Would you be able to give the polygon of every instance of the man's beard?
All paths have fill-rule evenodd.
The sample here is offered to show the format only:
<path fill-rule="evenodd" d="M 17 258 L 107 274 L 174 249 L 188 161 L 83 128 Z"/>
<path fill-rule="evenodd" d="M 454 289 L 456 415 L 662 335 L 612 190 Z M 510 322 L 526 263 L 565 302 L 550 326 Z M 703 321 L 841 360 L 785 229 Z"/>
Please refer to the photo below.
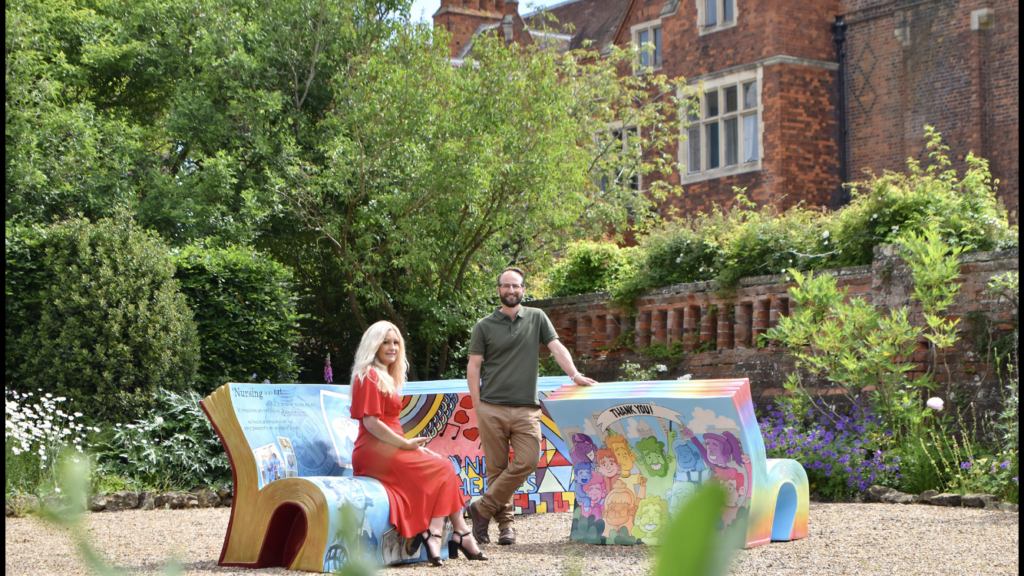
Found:
<path fill-rule="evenodd" d="M 522 296 L 518 294 L 513 292 L 509 292 L 501 296 L 500 299 L 503 305 L 510 308 L 514 308 L 515 306 L 519 305 L 522 300 Z"/>

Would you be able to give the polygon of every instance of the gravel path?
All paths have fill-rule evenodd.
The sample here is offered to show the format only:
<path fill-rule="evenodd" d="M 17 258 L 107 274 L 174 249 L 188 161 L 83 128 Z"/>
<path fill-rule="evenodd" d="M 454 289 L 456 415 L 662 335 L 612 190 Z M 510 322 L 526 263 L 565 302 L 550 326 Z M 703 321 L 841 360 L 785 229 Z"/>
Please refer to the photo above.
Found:
<path fill-rule="evenodd" d="M 940 574 L 1017 574 L 1019 565 L 1019 514 L 995 511 L 881 504 L 811 504 L 809 538 L 787 543 L 776 543 L 738 552 L 732 566 L 734 573 L 743 575 Z M 87 520 L 88 532 L 108 560 L 135 573 L 161 574 L 160 566 L 176 553 L 189 575 L 215 575 L 308 574 L 276 569 L 253 570 L 218 568 L 216 564 L 229 516 L 228 508 L 181 511 L 159 510 L 91 514 Z M 647 547 L 590 546 L 568 541 L 570 514 L 546 514 L 519 518 L 517 522 L 520 543 L 514 547 L 485 546 L 490 562 L 452 561 L 440 570 L 420 564 L 382 570 L 381 576 L 407 576 L 424 573 L 452 575 L 478 574 L 510 576 L 648 574 L 653 563 Z M 8 518 L 5 523 L 5 572 L 9 575 L 69 575 L 85 574 L 68 537 L 32 518 Z M 498 536 L 492 525 L 492 539 Z"/>

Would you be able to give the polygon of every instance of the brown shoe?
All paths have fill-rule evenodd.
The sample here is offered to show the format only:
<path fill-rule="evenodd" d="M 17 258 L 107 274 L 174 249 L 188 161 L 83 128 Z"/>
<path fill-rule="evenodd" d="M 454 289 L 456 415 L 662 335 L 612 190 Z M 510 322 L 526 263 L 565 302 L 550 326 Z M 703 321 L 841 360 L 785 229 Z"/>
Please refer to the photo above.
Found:
<path fill-rule="evenodd" d="M 488 526 L 490 519 L 484 516 L 478 509 L 474 501 L 467 507 L 473 522 L 473 535 L 478 544 L 489 544 Z"/>
<path fill-rule="evenodd" d="M 498 542 L 499 545 L 512 545 L 516 543 L 516 535 L 515 528 L 511 527 L 501 529 Z"/>

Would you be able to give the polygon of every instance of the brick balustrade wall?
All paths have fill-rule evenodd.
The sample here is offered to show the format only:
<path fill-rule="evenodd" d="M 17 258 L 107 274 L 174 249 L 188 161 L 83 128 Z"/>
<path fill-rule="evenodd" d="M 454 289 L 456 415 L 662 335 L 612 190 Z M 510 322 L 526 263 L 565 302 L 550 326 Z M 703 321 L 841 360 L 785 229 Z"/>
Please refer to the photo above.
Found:
<path fill-rule="evenodd" d="M 545 310 L 563 341 L 573 352 L 580 370 L 600 381 L 614 381 L 621 375 L 620 365 L 627 361 L 650 363 L 625 346 L 615 347 L 622 333 L 630 333 L 641 349 L 653 343 L 671 344 L 680 339 L 687 353 L 683 361 L 661 377 L 669 380 L 688 373 L 694 378 L 750 377 L 755 401 L 760 398 L 769 403 L 771 397 L 783 393 L 782 383 L 795 366 L 783 348 L 776 346 L 756 347 L 757 338 L 794 310 L 787 291 L 793 284 L 784 282 L 782 275 L 744 278 L 731 294 L 719 293 L 714 282 L 680 284 L 649 290 L 634 301 L 635 312 L 630 313 L 609 302 L 606 294 L 591 294 L 529 302 L 525 305 Z M 987 285 L 991 276 L 1018 269 L 1018 250 L 1013 250 L 977 253 L 961 256 L 961 292 L 947 312 L 950 317 L 961 318 L 962 338 L 952 350 L 944 351 L 955 382 L 980 386 L 978 401 L 984 406 L 998 400 L 997 374 L 976 353 L 969 336 L 971 326 L 966 316 L 978 310 L 994 322 L 998 333 L 1010 331 L 1017 319 L 1011 304 L 990 294 Z M 913 282 L 908 268 L 893 246 L 876 246 L 872 265 L 815 272 L 833 274 L 851 297 L 860 297 L 886 310 L 907 306 L 914 324 L 924 324 L 919 303 L 911 300 Z M 910 377 L 922 375 L 928 352 L 923 342 L 912 359 L 917 365 Z M 830 391 L 827 382 L 812 383 L 824 394 Z"/>

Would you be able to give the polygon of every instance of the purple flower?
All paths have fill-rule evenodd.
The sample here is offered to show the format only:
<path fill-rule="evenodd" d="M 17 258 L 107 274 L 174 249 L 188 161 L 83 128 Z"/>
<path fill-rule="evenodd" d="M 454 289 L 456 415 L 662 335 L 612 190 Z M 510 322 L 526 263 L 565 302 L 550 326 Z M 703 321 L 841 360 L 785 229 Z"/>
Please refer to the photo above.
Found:
<path fill-rule="evenodd" d="M 324 376 L 325 382 L 329 384 L 333 382 L 333 373 L 330 360 L 330 354 L 328 353 L 325 366 L 324 372 Z"/>
<path fill-rule="evenodd" d="M 1009 467 L 1010 463 L 1009 459 L 1008 461 L 1004 461 L 1000 466 L 1000 468 L 1005 470 L 1006 469 Z"/>
<path fill-rule="evenodd" d="M 886 430 L 885 433 L 886 436 L 893 436 L 893 431 L 891 430 Z"/>
<path fill-rule="evenodd" d="M 961 468 L 967 470 L 965 469 L 970 469 L 972 465 L 971 462 L 962 462 L 961 464 Z"/>

